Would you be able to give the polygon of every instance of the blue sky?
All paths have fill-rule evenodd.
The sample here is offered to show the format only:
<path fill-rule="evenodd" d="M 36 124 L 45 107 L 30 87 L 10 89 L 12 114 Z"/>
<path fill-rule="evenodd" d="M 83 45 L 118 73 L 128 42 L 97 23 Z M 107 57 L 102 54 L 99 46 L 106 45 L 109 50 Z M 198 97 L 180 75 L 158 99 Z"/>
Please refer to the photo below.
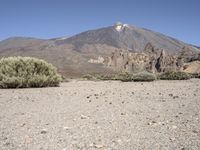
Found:
<path fill-rule="evenodd" d="M 65 36 L 70 36 L 90 29 L 94 29 L 111 25 L 118 21 L 146 28 L 163 33 L 186 42 L 200 46 L 200 0 L 0 0 L 0 40 L 14 36 L 22 36 L 42 38 L 51 38 Z"/>

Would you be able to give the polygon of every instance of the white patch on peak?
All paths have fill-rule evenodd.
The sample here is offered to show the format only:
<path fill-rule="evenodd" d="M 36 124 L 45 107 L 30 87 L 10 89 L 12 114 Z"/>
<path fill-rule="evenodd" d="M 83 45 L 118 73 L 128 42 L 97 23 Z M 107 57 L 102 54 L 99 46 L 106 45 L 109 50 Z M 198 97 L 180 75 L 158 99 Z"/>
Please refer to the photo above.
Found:
<path fill-rule="evenodd" d="M 127 24 L 123 24 L 119 22 L 120 23 L 116 23 L 114 26 L 115 28 L 119 33 L 121 31 L 126 27 L 130 28 L 129 27 L 129 25 Z"/>
<path fill-rule="evenodd" d="M 115 28 L 119 33 L 122 29 L 124 27 L 121 25 L 116 25 Z"/>

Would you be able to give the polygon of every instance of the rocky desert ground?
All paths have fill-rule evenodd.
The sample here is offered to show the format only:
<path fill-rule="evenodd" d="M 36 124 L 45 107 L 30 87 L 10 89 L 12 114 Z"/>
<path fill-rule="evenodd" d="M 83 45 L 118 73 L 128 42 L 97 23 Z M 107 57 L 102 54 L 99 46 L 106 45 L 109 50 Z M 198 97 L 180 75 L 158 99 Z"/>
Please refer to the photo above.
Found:
<path fill-rule="evenodd" d="M 48 88 L 16 89 L 0 89 L 0 149 L 3 150 L 200 150 L 200 79 L 193 79 L 184 81 L 158 81 L 145 83 L 141 82 L 98 81 L 82 81 L 74 80 L 66 83 L 62 83 L 60 87 Z"/>

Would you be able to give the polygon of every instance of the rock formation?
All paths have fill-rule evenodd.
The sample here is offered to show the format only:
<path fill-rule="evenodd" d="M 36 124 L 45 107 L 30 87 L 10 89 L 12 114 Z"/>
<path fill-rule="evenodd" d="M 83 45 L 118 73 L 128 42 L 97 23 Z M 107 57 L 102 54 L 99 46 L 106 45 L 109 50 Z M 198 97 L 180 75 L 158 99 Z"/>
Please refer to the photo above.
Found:
<path fill-rule="evenodd" d="M 154 49 L 156 48 L 151 45 L 153 44 L 148 43 L 145 48 L 144 51 L 145 52 L 134 52 L 126 51 L 122 50 L 113 52 L 111 57 L 108 58 L 108 61 L 107 66 L 110 67 L 116 71 L 133 73 L 134 72 L 138 72 L 146 70 L 154 73 L 157 72 L 173 71 L 180 70 L 183 68 L 184 62 L 182 58 L 180 57 L 175 56 L 167 54 L 165 51 L 166 50 Z"/>
<path fill-rule="evenodd" d="M 112 68 L 116 71 L 127 72 L 136 72 L 141 71 L 145 69 L 146 69 L 146 65 L 148 64 L 149 60 L 149 58 L 147 54 L 143 53 L 134 53 L 126 51 L 120 50 L 122 51 L 117 51 L 113 52 L 111 57 L 109 57 L 108 66 Z"/>

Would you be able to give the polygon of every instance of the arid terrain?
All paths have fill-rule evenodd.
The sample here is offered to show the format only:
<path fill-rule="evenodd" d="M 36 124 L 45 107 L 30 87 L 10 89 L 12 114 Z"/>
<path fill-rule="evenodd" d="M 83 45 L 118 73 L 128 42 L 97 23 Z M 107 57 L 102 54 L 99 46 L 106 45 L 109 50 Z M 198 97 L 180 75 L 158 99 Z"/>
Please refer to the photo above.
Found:
<path fill-rule="evenodd" d="M 62 83 L 60 87 L 51 88 L 19 89 L 0 89 L 0 149 L 3 150 L 93 150 L 141 150 L 148 149 L 155 150 L 159 149 L 166 150 L 196 150 L 200 149 L 200 79 L 192 79 L 184 81 L 158 81 L 145 83 L 141 82 L 96 81 L 83 81 L 73 80 L 69 82 Z"/>

